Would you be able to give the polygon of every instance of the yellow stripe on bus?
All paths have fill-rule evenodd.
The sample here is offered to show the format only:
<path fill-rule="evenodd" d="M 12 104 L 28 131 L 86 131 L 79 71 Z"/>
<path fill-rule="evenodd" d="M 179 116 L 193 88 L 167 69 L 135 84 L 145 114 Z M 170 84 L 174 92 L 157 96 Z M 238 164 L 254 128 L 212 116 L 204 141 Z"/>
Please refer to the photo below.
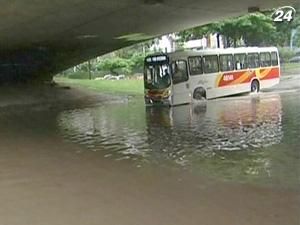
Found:
<path fill-rule="evenodd" d="M 223 76 L 223 75 L 224 74 L 220 73 L 217 78 L 216 80 L 215 87 L 219 87 L 220 82 Z"/>
<path fill-rule="evenodd" d="M 261 79 L 262 79 L 268 75 L 272 68 L 267 68 L 269 69 L 266 69 L 262 72 L 259 73 L 258 78 Z"/>
<path fill-rule="evenodd" d="M 238 79 L 234 80 L 227 85 L 231 85 L 240 84 L 243 83 L 247 78 L 248 80 L 248 76 L 251 75 L 251 72 L 250 72 L 246 71 L 248 72 L 243 73 Z"/>

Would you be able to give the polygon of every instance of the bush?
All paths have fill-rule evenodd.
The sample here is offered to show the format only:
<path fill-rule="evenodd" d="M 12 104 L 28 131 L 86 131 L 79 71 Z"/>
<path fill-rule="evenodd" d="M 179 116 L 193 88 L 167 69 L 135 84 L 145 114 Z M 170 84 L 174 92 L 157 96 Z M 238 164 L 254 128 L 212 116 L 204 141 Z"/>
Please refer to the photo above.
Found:
<path fill-rule="evenodd" d="M 89 79 L 89 73 L 87 72 L 78 71 L 80 72 L 76 72 L 68 74 L 67 77 L 71 79 Z"/>
<path fill-rule="evenodd" d="M 98 71 L 110 71 L 111 74 L 115 74 L 116 75 L 121 73 L 122 74 L 127 74 L 131 73 L 131 64 L 132 62 L 130 60 L 118 57 L 113 57 L 111 58 L 105 58 L 98 63 L 96 67 Z"/>
<path fill-rule="evenodd" d="M 280 47 L 278 48 L 280 60 L 282 63 L 285 62 L 289 62 L 290 59 L 295 56 L 296 53 L 295 50 L 292 50 L 288 47 Z"/>

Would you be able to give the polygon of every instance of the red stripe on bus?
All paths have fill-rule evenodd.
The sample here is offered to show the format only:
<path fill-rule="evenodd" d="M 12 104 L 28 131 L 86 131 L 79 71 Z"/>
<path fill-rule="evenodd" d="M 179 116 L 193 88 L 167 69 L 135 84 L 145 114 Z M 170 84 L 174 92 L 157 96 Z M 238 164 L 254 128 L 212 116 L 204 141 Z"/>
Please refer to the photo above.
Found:
<path fill-rule="evenodd" d="M 252 72 L 251 72 L 247 70 L 242 70 L 244 71 L 230 72 L 219 75 L 222 77 L 219 77 L 217 85 L 218 87 L 222 87 L 232 85 L 247 83 L 251 82 L 252 78 L 256 77 L 256 73 L 254 69 Z M 262 77 L 258 76 L 257 78 L 261 80 L 264 80 L 277 78 L 280 76 L 280 72 L 279 67 L 274 67 L 276 68 L 260 69 L 259 72 L 261 76 L 262 74 Z M 266 73 L 268 74 L 263 74 Z"/>
<path fill-rule="evenodd" d="M 274 67 L 276 68 L 273 68 L 269 71 L 267 75 L 262 78 L 261 79 L 261 80 L 265 80 L 270 79 L 279 78 L 280 74 L 280 72 L 279 67 Z M 260 72 L 262 73 L 264 70 L 265 69 L 261 69 Z"/>
<path fill-rule="evenodd" d="M 255 77 L 255 72 L 250 72 L 247 70 L 242 70 L 244 71 L 232 72 L 222 74 L 220 78 L 219 77 L 218 87 L 220 87 L 232 85 L 250 82 L 253 77 Z"/>

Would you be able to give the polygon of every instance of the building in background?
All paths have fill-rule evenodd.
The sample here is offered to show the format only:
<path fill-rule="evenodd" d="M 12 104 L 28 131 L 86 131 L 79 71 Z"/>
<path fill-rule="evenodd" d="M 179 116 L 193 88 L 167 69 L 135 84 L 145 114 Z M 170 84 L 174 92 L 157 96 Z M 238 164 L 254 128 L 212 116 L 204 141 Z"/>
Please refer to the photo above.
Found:
<path fill-rule="evenodd" d="M 204 37 L 201 39 L 191 40 L 183 43 L 180 46 L 178 40 L 180 39 L 174 33 L 172 34 L 168 34 L 156 39 L 150 49 L 155 52 L 161 52 L 168 53 L 173 52 L 180 49 L 198 49 L 196 50 L 211 48 L 224 48 L 224 46 L 223 41 L 221 36 L 219 36 L 219 45 L 218 42 L 218 34 L 211 34 L 206 37 Z"/>
<path fill-rule="evenodd" d="M 150 48 L 151 51 L 158 52 L 160 51 L 166 53 L 173 52 L 177 50 L 176 47 L 176 42 L 178 39 L 177 35 L 173 33 L 172 34 L 164 35 L 161 37 L 154 40 L 154 43 Z"/>

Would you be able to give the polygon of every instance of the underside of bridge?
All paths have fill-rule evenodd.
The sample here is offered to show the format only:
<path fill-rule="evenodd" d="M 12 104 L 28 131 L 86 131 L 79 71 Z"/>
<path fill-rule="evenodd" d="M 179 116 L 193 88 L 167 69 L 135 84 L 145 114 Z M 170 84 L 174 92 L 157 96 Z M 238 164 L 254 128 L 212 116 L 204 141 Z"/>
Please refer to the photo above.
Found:
<path fill-rule="evenodd" d="M 53 75 L 63 70 L 87 60 L 123 47 L 164 34 L 219 20 L 228 17 L 241 15 L 247 12 L 249 7 L 257 7 L 261 10 L 292 4 L 297 0 L 183 0 L 97 0 L 33 0 L 29 1 L 19 0 L 3 0 L 1 4 L 0 13 L 1 17 L 0 24 L 0 82 L 9 81 L 15 82 L 36 79 L 40 80 L 51 79 Z"/>

